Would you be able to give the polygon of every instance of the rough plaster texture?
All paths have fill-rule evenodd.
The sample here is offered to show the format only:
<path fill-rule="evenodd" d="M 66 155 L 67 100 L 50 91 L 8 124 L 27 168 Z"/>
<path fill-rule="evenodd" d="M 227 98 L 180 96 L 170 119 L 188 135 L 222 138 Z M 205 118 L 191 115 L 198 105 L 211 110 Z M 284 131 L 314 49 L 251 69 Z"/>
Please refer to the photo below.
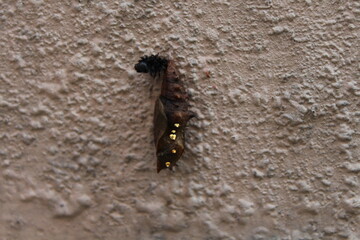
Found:
<path fill-rule="evenodd" d="M 0 240 L 28 239 L 60 240 L 103 239 L 274 239 L 360 239 L 360 155 L 359 151 L 360 109 L 360 50 L 360 1 L 356 0 L 196 0 L 178 1 L 168 0 L 106 1 L 0 0 Z M 187 136 L 187 149 L 175 172 L 164 171 L 156 173 L 152 128 L 153 105 L 159 89 L 151 78 L 134 72 L 133 67 L 141 55 L 159 52 L 176 60 L 192 97 L 191 104 L 198 117 L 190 121 Z"/>

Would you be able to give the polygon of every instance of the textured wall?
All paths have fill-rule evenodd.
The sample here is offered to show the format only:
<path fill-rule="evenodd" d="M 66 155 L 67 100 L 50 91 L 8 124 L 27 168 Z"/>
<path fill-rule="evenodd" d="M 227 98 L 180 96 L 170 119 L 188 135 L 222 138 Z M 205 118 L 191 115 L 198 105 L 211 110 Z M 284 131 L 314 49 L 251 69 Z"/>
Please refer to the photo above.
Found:
<path fill-rule="evenodd" d="M 28 239 L 60 240 L 99 239 L 292 239 L 360 239 L 360 155 L 359 150 L 360 110 L 360 40 L 360 0 L 180 0 L 144 0 L 128 1 L 82 0 L 0 0 L 0 240 Z M 175 172 L 164 171 L 156 173 L 152 128 L 153 107 L 159 88 L 150 77 L 136 73 L 132 68 L 141 55 L 159 52 L 176 60 L 192 97 L 191 104 L 198 117 L 190 121 L 187 134 L 187 149 Z"/>

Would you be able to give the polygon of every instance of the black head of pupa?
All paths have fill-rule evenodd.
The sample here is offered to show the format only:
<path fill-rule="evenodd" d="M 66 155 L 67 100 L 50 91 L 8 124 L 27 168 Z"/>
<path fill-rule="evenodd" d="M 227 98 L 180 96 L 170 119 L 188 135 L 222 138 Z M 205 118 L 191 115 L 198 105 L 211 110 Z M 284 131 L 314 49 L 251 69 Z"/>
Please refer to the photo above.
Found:
<path fill-rule="evenodd" d="M 149 73 L 152 77 L 156 77 L 154 76 L 158 75 L 167 68 L 168 60 L 164 58 L 162 58 L 157 54 L 158 55 L 154 55 L 148 56 L 146 55 L 142 57 L 141 58 L 135 66 L 135 70 L 138 72 L 143 73 Z"/>
<path fill-rule="evenodd" d="M 135 70 L 140 73 L 148 73 L 148 65 L 144 62 L 139 62 L 139 63 L 135 65 Z"/>

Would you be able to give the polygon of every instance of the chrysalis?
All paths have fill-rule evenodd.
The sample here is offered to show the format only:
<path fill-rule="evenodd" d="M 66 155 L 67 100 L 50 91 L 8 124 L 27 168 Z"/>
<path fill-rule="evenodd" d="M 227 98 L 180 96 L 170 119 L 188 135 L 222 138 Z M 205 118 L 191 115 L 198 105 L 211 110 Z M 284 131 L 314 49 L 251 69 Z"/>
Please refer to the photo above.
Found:
<path fill-rule="evenodd" d="M 188 101 L 189 97 L 185 89 L 183 81 L 179 77 L 179 73 L 176 68 L 174 61 L 159 57 L 158 55 L 143 56 L 135 66 L 135 71 L 143 73 L 148 73 L 153 77 L 162 75 L 162 82 L 161 93 L 156 102 L 154 116 L 154 136 L 157 159 L 157 172 L 160 172 L 162 169 L 167 168 L 172 169 L 180 158 L 184 151 L 185 143 L 185 129 L 187 122 L 195 115 L 189 109 L 189 105 Z"/>

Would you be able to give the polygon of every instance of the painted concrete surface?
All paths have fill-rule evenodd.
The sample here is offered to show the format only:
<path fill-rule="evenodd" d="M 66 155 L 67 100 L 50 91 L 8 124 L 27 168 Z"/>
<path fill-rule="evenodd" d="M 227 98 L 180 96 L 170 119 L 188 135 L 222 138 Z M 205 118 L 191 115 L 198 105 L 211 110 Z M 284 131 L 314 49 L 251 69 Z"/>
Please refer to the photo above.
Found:
<path fill-rule="evenodd" d="M 90 239 L 237 239 L 241 240 L 360 239 L 360 155 L 359 150 L 360 110 L 360 0 L 247 0 L 160 1 L 156 0 L 117 1 L 93 0 L 86 1 L 0 0 L 0 240 L 35 239 L 73 240 Z M 158 84 L 149 77 L 135 72 L 133 66 L 142 55 L 156 53 L 176 60 L 191 97 L 191 107 L 198 116 L 190 121 L 187 133 L 187 149 L 174 172 L 164 171 L 157 175 L 152 132 L 153 106 L 159 91 Z"/>

